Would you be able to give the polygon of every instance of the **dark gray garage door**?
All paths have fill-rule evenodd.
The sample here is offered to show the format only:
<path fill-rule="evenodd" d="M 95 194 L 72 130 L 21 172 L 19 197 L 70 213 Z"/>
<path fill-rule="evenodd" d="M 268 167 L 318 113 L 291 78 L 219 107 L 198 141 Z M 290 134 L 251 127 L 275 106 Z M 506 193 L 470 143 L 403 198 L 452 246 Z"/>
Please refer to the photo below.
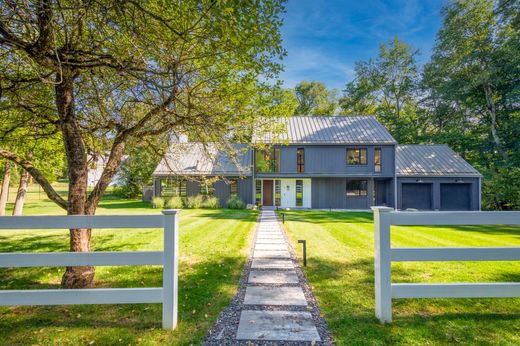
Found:
<path fill-rule="evenodd" d="M 455 184 L 450 184 L 446 183 L 444 184 L 440 184 L 441 196 L 441 210 L 471 210 L 471 184 L 463 184 L 459 183 Z"/>
<path fill-rule="evenodd" d="M 432 184 L 428 183 L 402 183 L 402 209 L 413 208 L 421 210 L 432 210 Z"/>

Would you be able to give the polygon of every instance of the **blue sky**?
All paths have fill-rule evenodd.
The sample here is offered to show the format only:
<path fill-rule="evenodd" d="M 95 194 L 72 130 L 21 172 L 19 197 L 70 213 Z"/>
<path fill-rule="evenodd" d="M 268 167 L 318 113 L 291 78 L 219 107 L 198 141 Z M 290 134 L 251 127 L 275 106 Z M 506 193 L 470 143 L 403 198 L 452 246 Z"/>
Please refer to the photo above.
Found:
<path fill-rule="evenodd" d="M 418 59 L 421 64 L 428 61 L 440 23 L 440 10 L 446 0 L 289 0 L 282 30 L 283 44 L 288 53 L 283 62 L 286 71 L 281 74 L 285 87 L 292 87 L 302 80 L 316 80 L 321 81 L 331 88 L 343 89 L 347 81 L 353 79 L 354 62 L 377 56 L 379 44 L 390 40 L 396 36 L 422 52 Z"/>

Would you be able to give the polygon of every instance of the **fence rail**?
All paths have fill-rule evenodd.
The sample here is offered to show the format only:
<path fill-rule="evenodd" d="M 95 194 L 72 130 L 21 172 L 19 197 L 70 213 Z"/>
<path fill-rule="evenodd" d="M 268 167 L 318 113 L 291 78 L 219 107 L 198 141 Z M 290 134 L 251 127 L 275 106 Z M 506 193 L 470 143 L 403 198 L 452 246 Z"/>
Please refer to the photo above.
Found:
<path fill-rule="evenodd" d="M 478 247 L 444 248 L 440 247 L 430 248 L 391 248 L 390 225 L 482 225 L 497 224 L 520 225 L 520 212 L 395 212 L 392 208 L 384 207 L 373 207 L 374 212 L 375 268 L 375 291 L 376 317 L 383 323 L 392 321 L 392 298 L 449 298 L 520 297 L 520 283 L 446 283 L 442 284 L 408 283 L 392 283 L 391 276 L 391 262 L 416 261 L 516 261 L 520 260 L 520 247 Z"/>
<path fill-rule="evenodd" d="M 7 268 L 57 266 L 108 266 L 163 265 L 163 287 L 135 288 L 65 289 L 26 290 L 0 290 L 0 306 L 32 305 L 111 304 L 162 303 L 162 324 L 164 329 L 175 329 L 177 324 L 178 306 L 178 210 L 165 210 L 162 215 L 89 216 L 41 216 L 19 217 L 0 217 L 0 232 L 4 229 L 31 229 L 35 230 L 52 229 L 96 228 L 100 229 L 145 228 L 164 228 L 164 251 L 118 252 L 64 252 L 42 253 L 0 253 L 0 268 Z"/>

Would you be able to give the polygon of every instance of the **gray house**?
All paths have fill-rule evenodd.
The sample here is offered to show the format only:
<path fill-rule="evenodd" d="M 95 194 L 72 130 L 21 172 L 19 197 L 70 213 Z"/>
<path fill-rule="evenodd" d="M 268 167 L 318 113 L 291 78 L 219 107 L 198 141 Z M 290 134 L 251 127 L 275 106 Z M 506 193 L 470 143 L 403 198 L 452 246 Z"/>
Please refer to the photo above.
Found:
<path fill-rule="evenodd" d="M 154 172 L 154 195 L 159 196 L 176 196 L 185 197 L 200 194 L 217 196 L 224 207 L 230 196 L 237 196 L 246 202 L 266 206 L 324 209 L 366 209 L 375 205 L 384 205 L 401 209 L 414 208 L 424 210 L 480 210 L 480 173 L 445 145 L 399 145 L 382 124 L 370 116 L 334 116 L 330 117 L 294 116 L 275 120 L 275 126 L 284 130 L 276 134 L 269 131 L 257 131 L 253 138 L 254 147 L 246 144 L 236 145 L 232 148 L 218 148 L 214 145 L 204 146 L 200 143 L 174 143 Z"/>

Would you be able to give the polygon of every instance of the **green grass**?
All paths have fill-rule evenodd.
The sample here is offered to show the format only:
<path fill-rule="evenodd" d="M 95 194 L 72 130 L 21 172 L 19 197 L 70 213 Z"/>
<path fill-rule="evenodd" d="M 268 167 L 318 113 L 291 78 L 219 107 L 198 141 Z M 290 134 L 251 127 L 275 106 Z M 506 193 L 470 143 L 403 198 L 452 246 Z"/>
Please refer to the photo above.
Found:
<path fill-rule="evenodd" d="M 161 326 L 161 304 L 48 306 L 42 307 L 0 307 L 0 345 L 86 345 L 92 342 L 96 345 L 146 345 L 169 344 L 181 345 L 200 344 L 220 313 L 230 302 L 236 292 L 238 282 L 247 257 L 257 213 L 252 211 L 219 209 L 221 210 L 182 210 L 180 215 L 179 300 L 179 325 L 175 331 L 162 331 Z M 162 250 L 162 229 L 123 229 L 119 230 L 93 230 L 93 248 L 98 251 Z M 68 232 L 64 230 L 50 231 L 0 231 L 0 252 L 68 251 Z M 134 266 L 128 267 L 96 267 L 96 287 L 157 287 L 162 285 L 162 269 L 157 266 Z M 64 267 L 49 268 L 26 268 L 0 269 L 0 289 L 17 289 L 58 288 Z M 137 201 L 121 200 L 109 195 L 99 206 L 98 214 L 159 214 L 160 210 L 150 209 L 148 204 Z M 64 214 L 62 210 L 43 198 L 43 193 L 38 200 L 38 190 L 32 185 L 23 215 L 45 214 L 49 215 Z"/>
<path fill-rule="evenodd" d="M 400 299 L 392 301 L 394 322 L 390 325 L 380 325 L 374 315 L 373 225 L 371 213 L 357 213 L 308 211 L 290 211 L 286 213 L 286 229 L 301 259 L 301 246 L 296 243 L 298 239 L 307 239 L 308 266 L 304 269 L 330 328 L 338 345 L 382 345 L 393 344 L 416 345 L 461 344 L 520 345 L 520 299 L 515 298 L 489 299 Z M 416 262 L 412 263 L 393 263 L 392 268 L 393 282 L 520 282 L 520 264 L 516 262 Z M 392 228 L 392 247 L 479 246 L 520 246 L 520 228 L 506 226 L 419 227 L 393 227 Z"/>

